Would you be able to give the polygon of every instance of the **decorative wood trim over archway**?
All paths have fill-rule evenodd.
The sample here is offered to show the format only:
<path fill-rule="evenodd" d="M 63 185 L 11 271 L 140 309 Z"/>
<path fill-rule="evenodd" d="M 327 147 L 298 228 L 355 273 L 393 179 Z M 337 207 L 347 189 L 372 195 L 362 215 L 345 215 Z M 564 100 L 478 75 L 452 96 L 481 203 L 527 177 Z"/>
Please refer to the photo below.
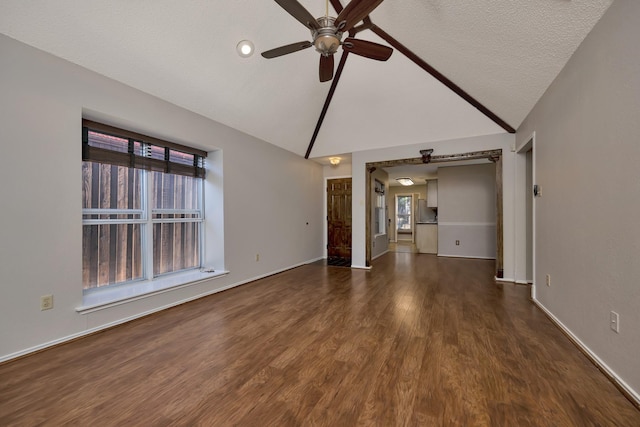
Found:
<path fill-rule="evenodd" d="M 496 164 L 496 185 L 496 278 L 504 278 L 503 221 L 503 190 L 502 149 L 490 150 L 470 152 L 458 154 L 440 155 L 433 155 L 402 159 L 366 163 L 365 194 L 365 203 L 367 215 L 365 215 L 366 241 L 366 266 L 370 266 L 371 258 L 371 183 L 370 174 L 379 168 L 383 168 L 407 165 L 416 165 L 430 163 L 442 163 L 467 160 L 486 159 Z"/>

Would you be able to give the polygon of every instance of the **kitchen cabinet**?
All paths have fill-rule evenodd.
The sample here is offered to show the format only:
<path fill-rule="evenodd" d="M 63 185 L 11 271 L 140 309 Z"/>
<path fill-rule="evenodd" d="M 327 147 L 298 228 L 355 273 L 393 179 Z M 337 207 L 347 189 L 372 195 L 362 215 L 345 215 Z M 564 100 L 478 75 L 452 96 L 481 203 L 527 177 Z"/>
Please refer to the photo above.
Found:
<path fill-rule="evenodd" d="M 416 246 L 419 253 L 438 254 L 438 227 L 437 223 L 418 223 L 416 226 Z"/>
<path fill-rule="evenodd" d="M 438 184 L 437 180 L 427 180 L 427 207 L 438 207 Z"/>

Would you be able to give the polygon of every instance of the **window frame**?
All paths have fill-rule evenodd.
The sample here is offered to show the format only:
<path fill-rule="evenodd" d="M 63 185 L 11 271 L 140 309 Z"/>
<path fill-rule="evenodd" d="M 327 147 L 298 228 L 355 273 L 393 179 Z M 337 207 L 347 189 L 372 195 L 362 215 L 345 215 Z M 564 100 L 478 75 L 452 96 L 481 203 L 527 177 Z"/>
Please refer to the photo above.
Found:
<path fill-rule="evenodd" d="M 82 208 L 82 225 L 95 225 L 140 224 L 141 267 L 142 277 L 99 285 L 87 284 L 83 277 L 83 294 L 87 294 L 146 281 L 152 281 L 164 276 L 175 275 L 196 270 L 201 270 L 205 259 L 205 207 L 204 192 L 205 170 L 204 158 L 208 155 L 204 151 L 91 121 L 83 120 L 82 134 L 83 162 L 108 164 L 140 170 L 140 209 L 128 209 Z M 154 236 L 156 224 L 182 224 L 185 223 L 197 223 L 197 266 L 155 274 L 154 269 L 154 256 L 156 243 Z M 189 176 L 196 179 L 197 187 L 195 193 L 197 200 L 197 209 L 153 208 L 152 201 L 154 188 L 151 177 L 153 173 Z M 115 151 L 89 145 L 89 131 L 129 140 L 129 152 Z M 165 155 L 163 160 L 151 158 L 151 147 L 163 147 Z M 127 215 L 131 218 L 90 218 L 95 215 Z M 135 142 L 143 146 L 142 155 L 133 153 L 131 148 Z M 179 161 L 186 156 L 193 155 L 193 166 Z M 163 218 L 162 214 L 177 215 L 173 218 Z M 172 156 L 174 150 L 180 152 L 178 156 Z M 175 158 L 179 159 L 177 163 L 171 162 Z M 83 227 L 83 242 L 85 234 Z M 83 180 L 85 175 L 83 167 Z M 85 267 L 83 259 L 83 272 Z"/>
<path fill-rule="evenodd" d="M 145 228 L 150 235 L 148 238 L 150 246 L 149 250 L 150 254 L 148 258 L 144 257 L 148 264 L 147 276 L 153 279 L 167 275 L 175 274 L 186 271 L 198 269 L 202 268 L 204 260 L 204 223 L 205 219 L 204 204 L 204 179 L 196 177 L 198 184 L 198 188 L 196 192 L 198 195 L 198 209 L 155 209 L 151 206 L 153 189 L 153 185 L 149 176 L 152 173 L 163 173 L 159 172 L 143 171 L 143 176 L 146 175 L 147 185 L 147 197 L 146 204 L 147 208 L 148 224 Z M 184 223 L 198 223 L 198 266 L 190 268 L 155 274 L 153 258 L 155 240 L 153 236 L 155 224 L 181 224 Z M 196 218 L 174 218 L 170 219 L 164 218 L 154 218 L 154 214 L 163 214 L 161 213 L 170 214 L 174 213 L 181 214 L 194 213 L 198 215 Z"/>

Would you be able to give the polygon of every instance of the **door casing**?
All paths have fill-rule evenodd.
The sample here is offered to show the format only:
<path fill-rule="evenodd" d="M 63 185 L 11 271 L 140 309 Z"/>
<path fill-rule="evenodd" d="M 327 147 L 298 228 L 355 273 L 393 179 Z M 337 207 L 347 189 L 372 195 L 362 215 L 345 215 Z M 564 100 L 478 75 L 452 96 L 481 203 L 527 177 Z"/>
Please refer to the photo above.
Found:
<path fill-rule="evenodd" d="M 352 181 L 350 177 L 344 178 L 327 179 L 327 217 L 327 257 L 338 257 L 347 259 L 351 259 L 352 232 L 351 234 L 352 220 L 351 214 L 352 208 L 351 202 L 352 188 L 351 190 Z"/>
<path fill-rule="evenodd" d="M 503 175 L 502 166 L 502 149 L 497 149 L 493 150 L 488 150 L 446 155 L 434 155 L 430 156 L 429 163 L 444 163 L 454 161 L 458 161 L 480 159 L 487 159 L 495 163 L 496 167 L 496 278 L 500 279 L 504 277 L 503 221 L 503 190 L 502 179 Z M 371 212 L 371 185 L 370 174 L 378 168 L 383 168 L 406 165 L 414 165 L 425 164 L 422 157 L 366 163 L 365 174 L 365 202 L 366 212 Z M 365 217 L 366 251 L 365 258 L 367 267 L 369 267 L 371 262 L 371 223 L 370 216 L 368 213 Z"/>

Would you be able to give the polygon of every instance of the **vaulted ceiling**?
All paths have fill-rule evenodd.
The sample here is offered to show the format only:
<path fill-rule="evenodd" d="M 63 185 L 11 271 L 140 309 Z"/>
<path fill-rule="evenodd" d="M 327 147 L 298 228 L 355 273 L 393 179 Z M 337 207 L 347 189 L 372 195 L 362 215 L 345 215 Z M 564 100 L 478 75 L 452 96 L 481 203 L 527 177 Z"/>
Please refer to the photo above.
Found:
<path fill-rule="evenodd" d="M 45 1 L 3 0 L 0 4 L 0 29 L 1 33 L 298 154 L 305 155 L 333 82 L 320 83 L 318 77 L 319 54 L 311 48 L 274 59 L 264 59 L 259 53 L 285 44 L 312 39 L 308 30 L 272 0 L 67 0 Z M 388 61 L 380 62 L 349 54 L 309 157 L 317 159 L 363 150 L 506 132 L 501 126 L 417 65 L 416 58 L 430 65 L 511 128 L 517 128 L 613 0 L 385 0 L 369 16 L 372 23 L 415 55 L 413 60 L 396 49 Z M 314 17 L 325 15 L 325 0 L 298 0 Z M 236 44 L 242 39 L 252 40 L 258 52 L 247 59 L 236 54 Z M 368 28 L 355 36 L 390 46 L 388 42 Z M 347 0 L 331 0 L 333 4 L 346 6 Z M 342 49 L 336 55 L 336 69 Z M 336 16 L 333 6 L 328 14 Z"/>

